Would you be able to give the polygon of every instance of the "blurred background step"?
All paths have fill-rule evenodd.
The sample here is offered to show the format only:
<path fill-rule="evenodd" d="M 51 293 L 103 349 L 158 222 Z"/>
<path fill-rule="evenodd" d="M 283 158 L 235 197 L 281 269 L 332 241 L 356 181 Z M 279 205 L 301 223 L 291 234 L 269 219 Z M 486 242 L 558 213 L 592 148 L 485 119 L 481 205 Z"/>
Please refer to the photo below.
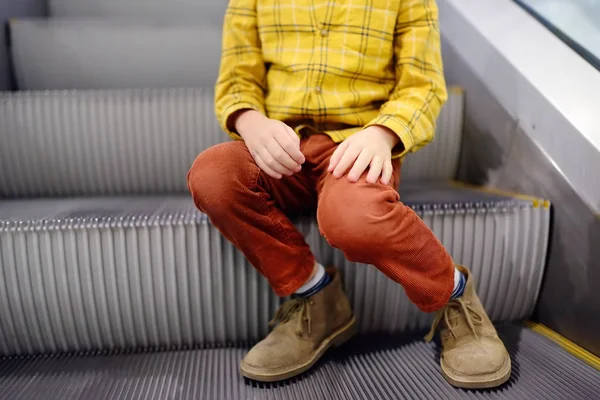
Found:
<path fill-rule="evenodd" d="M 196 24 L 221 24 L 228 2 L 224 0 L 172 0 L 168 1 L 160 0 L 48 0 L 48 8 L 50 16 L 56 18 L 87 18 L 131 20 L 148 20 L 176 22 L 188 22 Z"/>
<path fill-rule="evenodd" d="M 217 78 L 221 51 L 221 17 L 218 24 L 167 24 L 159 22 L 135 22 L 112 20 L 81 19 L 75 20 L 43 19 L 14 19 L 10 21 L 11 50 L 17 85 L 21 90 L 78 89 L 152 88 L 173 87 L 212 87 Z"/>
<path fill-rule="evenodd" d="M 181 89 L 99 90 L 0 93 L 0 131 L 3 135 L 0 150 L 0 197 L 59 196 L 127 194 L 158 194 L 187 193 L 186 174 L 195 158 L 202 150 L 229 139 L 218 126 L 214 113 L 214 93 L 212 89 L 194 88 Z M 464 96 L 460 88 L 452 88 L 447 102 L 438 121 L 436 139 L 424 149 L 407 157 L 402 173 L 402 181 L 454 179 L 458 165 L 462 134 L 462 119 Z"/>
<path fill-rule="evenodd" d="M 221 236 L 204 215 L 196 211 L 188 195 L 167 197 L 128 197 L 0 201 L 0 305 L 0 354 L 5 355 L 164 347 L 180 348 L 198 345 L 216 345 L 257 340 L 267 333 L 267 323 L 280 302 L 266 283 L 235 248 Z M 494 321 L 515 321 L 529 318 L 535 306 L 542 278 L 548 241 L 550 213 L 549 204 L 542 200 L 498 194 L 449 183 L 421 183 L 402 185 L 403 201 L 414 209 L 442 242 L 457 262 L 471 267 L 485 307 Z M 362 332 L 417 332 L 428 327 L 431 316 L 420 312 L 406 297 L 401 286 L 388 279 L 375 268 L 345 261 L 343 255 L 326 244 L 313 218 L 305 217 L 296 221 L 320 262 L 340 266 Z"/>
<path fill-rule="evenodd" d="M 213 24 L 170 24 L 158 22 L 136 22 L 112 20 L 80 19 L 76 20 L 44 19 L 14 19 L 10 21 L 11 49 L 17 86 L 21 90 L 79 89 L 185 87 L 213 87 L 219 68 L 221 44 L 221 18 Z"/>

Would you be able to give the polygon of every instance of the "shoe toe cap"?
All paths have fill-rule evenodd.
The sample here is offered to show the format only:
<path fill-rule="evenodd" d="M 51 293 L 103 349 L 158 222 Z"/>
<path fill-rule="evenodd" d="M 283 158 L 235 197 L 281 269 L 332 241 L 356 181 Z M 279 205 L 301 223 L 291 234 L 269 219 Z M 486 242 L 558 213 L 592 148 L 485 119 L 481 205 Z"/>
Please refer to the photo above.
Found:
<path fill-rule="evenodd" d="M 257 371 L 276 371 L 286 367 L 297 362 L 298 355 L 292 343 L 288 345 L 280 341 L 276 342 L 268 340 L 270 338 L 267 338 L 252 348 L 247 354 L 242 361 L 242 368 Z"/>
<path fill-rule="evenodd" d="M 485 339 L 474 340 L 446 352 L 444 352 L 442 361 L 445 367 L 450 369 L 455 375 L 472 376 L 493 374 L 503 369 L 506 365 L 509 356 L 502 342 L 496 339 Z"/>

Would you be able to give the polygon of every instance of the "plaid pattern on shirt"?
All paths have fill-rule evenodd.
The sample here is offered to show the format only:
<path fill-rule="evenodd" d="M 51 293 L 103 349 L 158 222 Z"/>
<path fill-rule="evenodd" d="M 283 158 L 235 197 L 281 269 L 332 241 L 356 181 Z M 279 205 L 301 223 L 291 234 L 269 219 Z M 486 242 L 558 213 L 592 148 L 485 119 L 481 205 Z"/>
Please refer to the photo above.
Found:
<path fill-rule="evenodd" d="M 300 133 L 306 127 L 328 134 L 335 142 L 341 142 L 352 134 L 370 125 L 381 125 L 390 129 L 400 137 L 403 147 L 395 156 L 418 150 L 433 139 L 436 118 L 447 97 L 441 59 L 438 11 L 435 0 L 230 0 L 225 18 L 220 72 L 216 87 L 216 112 L 222 126 L 233 138 L 240 139 L 229 124 L 231 114 L 243 109 L 253 109 L 287 123 Z"/>

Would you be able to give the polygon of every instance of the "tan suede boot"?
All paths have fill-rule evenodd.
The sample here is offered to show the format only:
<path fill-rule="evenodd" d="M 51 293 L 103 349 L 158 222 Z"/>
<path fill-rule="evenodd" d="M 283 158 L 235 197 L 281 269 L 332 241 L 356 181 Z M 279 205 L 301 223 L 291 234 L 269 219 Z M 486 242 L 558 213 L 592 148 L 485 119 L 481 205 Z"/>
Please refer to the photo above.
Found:
<path fill-rule="evenodd" d="M 477 295 L 473 279 L 467 268 L 457 267 L 467 277 L 467 281 L 464 293 L 462 297 L 450 301 L 437 315 L 430 332 L 425 339 L 431 341 L 439 324 L 442 347 L 441 358 L 440 362 L 442 373 L 447 381 L 454 386 L 469 389 L 480 389 L 497 387 L 504 383 L 511 377 L 511 359 L 495 328 L 486 313 Z"/>
<path fill-rule="evenodd" d="M 288 301 L 278 310 L 270 324 L 277 324 L 270 334 L 263 340 L 253 347 L 242 361 L 240 367 L 242 375 L 254 380 L 266 382 L 272 382 L 287 379 L 302 373 L 314 365 L 329 347 L 341 345 L 355 334 L 356 323 L 347 297 L 343 290 L 340 275 L 335 269 L 328 269 L 328 273 L 332 276 L 332 281 L 324 288 L 310 298 L 299 298 Z"/>

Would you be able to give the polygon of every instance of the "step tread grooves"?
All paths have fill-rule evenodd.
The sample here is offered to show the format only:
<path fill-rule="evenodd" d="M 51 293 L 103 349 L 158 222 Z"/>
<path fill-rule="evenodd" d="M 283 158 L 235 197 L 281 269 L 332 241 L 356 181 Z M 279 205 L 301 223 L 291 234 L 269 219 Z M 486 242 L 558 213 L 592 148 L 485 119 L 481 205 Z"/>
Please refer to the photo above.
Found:
<path fill-rule="evenodd" d="M 0 399 L 28 398 L 49 400 L 68 398 L 95 399 L 191 399 L 202 398 L 234 400 L 239 399 L 328 399 L 336 396 L 347 399 L 414 398 L 485 399 L 593 399 L 600 391 L 600 374 L 592 367 L 571 355 L 559 346 L 540 335 L 518 324 L 499 327 L 499 333 L 505 342 L 513 360 L 513 376 L 507 385 L 495 390 L 472 392 L 452 388 L 443 379 L 439 371 L 439 348 L 434 344 L 423 343 L 418 336 L 368 336 L 354 340 L 342 347 L 331 352 L 312 370 L 302 377 L 287 382 L 269 385 L 246 381 L 238 375 L 238 363 L 246 350 L 240 347 L 106 356 L 60 356 L 56 357 L 0 360 Z"/>

